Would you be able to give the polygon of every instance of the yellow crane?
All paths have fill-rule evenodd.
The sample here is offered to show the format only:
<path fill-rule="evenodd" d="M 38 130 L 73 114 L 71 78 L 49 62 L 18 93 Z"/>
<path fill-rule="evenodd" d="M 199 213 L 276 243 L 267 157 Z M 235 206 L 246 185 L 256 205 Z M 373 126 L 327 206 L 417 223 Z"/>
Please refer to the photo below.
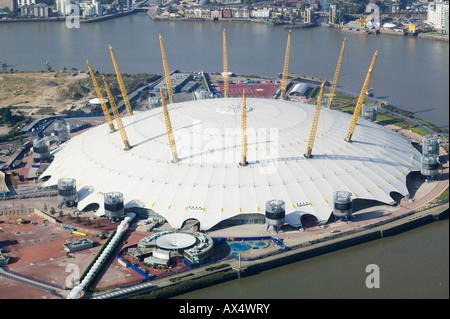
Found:
<path fill-rule="evenodd" d="M 110 133 L 115 132 L 115 128 L 113 123 L 111 119 L 109 111 L 105 102 L 103 96 L 99 87 L 93 71 L 88 60 L 86 60 L 93 83 L 99 100 L 105 117 L 110 129 Z"/>
<path fill-rule="evenodd" d="M 120 88 L 122 95 L 128 114 L 128 115 L 132 115 L 133 113 L 127 94 L 126 90 L 124 86 L 120 72 L 117 64 L 116 61 L 111 45 L 109 45 L 109 49 L 111 54 L 111 56 L 115 70 L 117 78 Z"/>
<path fill-rule="evenodd" d="M 321 87 L 314 115 L 308 143 L 306 153 L 303 155 L 307 158 L 311 158 L 312 156 L 312 151 L 314 143 L 317 130 L 322 101 L 323 92 L 325 83 L 323 82 L 321 86 Z"/>
<path fill-rule="evenodd" d="M 109 86 L 107 82 L 106 78 L 102 73 L 102 77 L 108 97 L 118 128 L 125 147 L 125 150 L 129 150 L 131 147 L 126 133 L 119 113 L 116 106 L 113 95 L 112 94 Z"/>
<path fill-rule="evenodd" d="M 346 43 L 346 37 L 343 42 L 343 43 L 338 61 L 337 67 L 335 73 L 333 80 L 332 86 L 330 91 L 329 96 L 327 107 L 329 109 L 331 108 L 332 102 L 334 98 L 335 92 L 336 87 L 340 71 L 341 66 Z"/>
<path fill-rule="evenodd" d="M 241 160 L 240 165 L 245 167 L 248 163 L 247 162 L 247 118 L 246 97 L 246 92 L 244 88 L 243 95 L 242 118 L 241 131 Z"/>
<path fill-rule="evenodd" d="M 286 95 L 288 68 L 289 60 L 290 50 L 291 30 L 289 30 L 288 38 L 287 43 L 285 56 L 283 72 L 282 79 L 282 83 L 280 93 L 280 99 L 285 99 Z"/>
<path fill-rule="evenodd" d="M 377 55 L 377 50 L 374 54 L 372 61 L 370 66 L 362 89 L 356 106 L 354 112 L 349 129 L 347 135 L 348 136 L 344 139 L 348 142 L 351 142 L 351 139 L 355 129 L 357 121 L 361 111 L 362 106 L 368 87 L 373 69 L 374 65 Z"/>
<path fill-rule="evenodd" d="M 360 28 L 365 29 L 366 25 L 366 19 L 363 17 L 361 17 L 357 20 L 355 20 L 355 23 L 358 23 L 360 26 Z"/>
<path fill-rule="evenodd" d="M 162 58 L 164 70 L 166 83 L 168 93 L 169 101 L 171 104 L 174 103 L 173 96 L 172 82 L 170 76 L 170 74 L 166 58 L 164 47 L 161 35 L 159 35 L 159 36 L 161 51 Z"/>
<path fill-rule="evenodd" d="M 224 97 L 228 97 L 229 95 L 229 89 L 228 76 L 229 78 L 228 69 L 227 55 L 226 36 L 226 32 L 224 28 L 223 30 L 223 67 L 224 87 Z"/>
<path fill-rule="evenodd" d="M 164 90 L 160 89 L 161 98 L 162 102 L 164 116 L 169 142 L 170 147 L 172 155 L 172 162 L 174 163 L 178 162 L 178 158 L 175 141 L 174 138 L 170 119 L 166 102 L 163 91 Z"/>

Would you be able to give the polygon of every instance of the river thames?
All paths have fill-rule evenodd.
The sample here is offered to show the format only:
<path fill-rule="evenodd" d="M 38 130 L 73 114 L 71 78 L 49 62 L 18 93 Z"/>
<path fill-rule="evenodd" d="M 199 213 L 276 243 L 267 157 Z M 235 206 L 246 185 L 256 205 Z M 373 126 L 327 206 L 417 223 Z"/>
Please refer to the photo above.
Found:
<path fill-rule="evenodd" d="M 144 12 L 132 15 L 99 23 L 82 23 L 79 28 L 67 28 L 65 22 L 43 23 L 14 23 L 0 24 L 0 61 L 6 60 L 10 67 L 19 70 L 46 70 L 46 61 L 56 70 L 66 67 L 87 70 L 86 59 L 90 61 L 93 68 L 105 73 L 113 73 L 114 70 L 107 45 L 112 45 L 121 73 L 154 73 L 163 74 L 163 70 L 158 35 L 162 35 L 170 70 L 217 72 L 222 72 L 222 30 L 226 27 L 229 71 L 239 74 L 277 77 L 283 67 L 288 30 L 281 27 L 268 26 L 264 23 L 236 22 L 203 22 L 153 21 Z M 343 32 L 326 26 L 307 29 L 293 29 L 292 34 L 289 69 L 290 73 L 308 75 L 332 81 L 343 40 L 347 37 L 347 42 L 338 84 L 339 88 L 359 93 L 374 53 L 378 54 L 370 84 L 374 88 L 375 96 L 388 101 L 393 105 L 415 113 L 424 119 L 442 128 L 448 128 L 449 104 L 448 82 L 449 78 L 449 42 L 388 35 L 365 35 Z"/>
<path fill-rule="evenodd" d="M 68 29 L 64 22 L 14 23 L 0 24 L 0 61 L 6 60 L 10 68 L 23 71 L 32 70 L 46 70 L 46 61 L 56 70 L 66 68 L 86 69 L 86 58 L 95 69 L 108 74 L 114 72 L 108 48 L 109 43 L 113 48 L 121 73 L 152 73 L 163 74 L 163 70 L 158 35 L 162 35 L 170 70 L 222 72 L 222 29 L 227 28 L 228 69 L 236 74 L 257 75 L 275 78 L 282 71 L 288 30 L 281 27 L 269 26 L 263 23 L 197 22 L 152 21 L 144 12 L 99 23 L 80 24 L 80 28 Z M 446 219 L 391 238 L 386 238 L 271 270 L 254 276 L 233 281 L 183 295 L 186 298 L 449 298 L 449 225 Z M 393 105 L 412 112 L 440 127 L 448 129 L 449 105 L 449 42 L 417 38 L 386 35 L 364 35 L 344 32 L 328 27 L 292 30 L 289 72 L 332 80 L 343 40 L 348 38 L 338 85 L 339 88 L 359 93 L 374 53 L 379 51 L 370 85 L 375 90 L 375 97 L 389 101 Z M 380 289 L 368 289 L 365 285 L 365 267 L 369 264 L 376 264 L 380 267 L 381 285 Z"/>

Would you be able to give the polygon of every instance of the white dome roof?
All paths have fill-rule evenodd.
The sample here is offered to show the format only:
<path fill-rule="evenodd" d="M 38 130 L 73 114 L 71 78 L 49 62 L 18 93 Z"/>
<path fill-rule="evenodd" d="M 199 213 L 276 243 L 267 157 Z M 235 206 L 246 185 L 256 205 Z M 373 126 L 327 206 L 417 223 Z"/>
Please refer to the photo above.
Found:
<path fill-rule="evenodd" d="M 90 100 L 89 103 L 92 104 L 101 104 L 100 99 L 98 98 L 94 98 Z M 103 98 L 104 102 L 107 103 L 110 101 L 106 98 Z"/>
<path fill-rule="evenodd" d="M 119 191 L 123 193 L 125 207 L 139 206 L 149 208 L 161 215 L 174 227 L 181 227 L 184 221 L 191 218 L 199 219 L 201 228 L 207 230 L 223 220 L 245 213 L 264 213 L 265 201 L 279 198 L 286 203 L 286 222 L 299 225 L 301 214 L 312 214 L 320 221 L 327 221 L 332 212 L 334 191 L 350 191 L 355 198 L 371 199 L 393 205 L 391 191 L 407 196 L 406 175 L 411 171 L 420 171 L 420 154 L 405 137 L 369 121 L 359 119 L 351 143 L 344 142 L 350 123 L 351 115 L 337 111 L 322 108 L 313 151 L 313 158 L 307 159 L 303 156 L 306 150 L 315 109 L 314 105 L 279 100 L 247 98 L 248 153 L 247 158 L 249 165 L 244 167 L 239 165 L 241 153 L 241 112 L 236 111 L 242 104 L 241 98 L 223 98 L 192 101 L 168 105 L 179 161 L 172 164 L 170 150 L 162 107 L 122 118 L 127 135 L 132 148 L 125 152 L 119 131 L 110 134 L 107 124 L 97 126 L 67 142 L 56 154 L 54 161 L 42 176 L 52 176 L 45 185 L 55 185 L 60 177 L 76 178 L 80 210 L 92 203 L 98 203 L 103 212 L 103 192 Z"/>

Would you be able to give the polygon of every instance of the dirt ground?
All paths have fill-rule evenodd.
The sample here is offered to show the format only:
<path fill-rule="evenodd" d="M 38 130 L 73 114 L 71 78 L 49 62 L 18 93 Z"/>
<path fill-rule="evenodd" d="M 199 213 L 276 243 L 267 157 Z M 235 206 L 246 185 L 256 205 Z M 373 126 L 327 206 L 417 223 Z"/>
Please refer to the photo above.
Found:
<path fill-rule="evenodd" d="M 28 116 L 31 112 L 36 113 L 39 108 L 52 107 L 57 112 L 68 108 L 74 103 L 79 103 L 79 101 L 65 100 L 61 100 L 60 91 L 65 89 L 71 83 L 88 77 L 88 73 L 81 73 L 75 72 L 47 72 L 25 73 L 2 73 L 0 76 L 0 108 L 11 106 L 19 106 L 19 110 L 24 111 Z"/>
<path fill-rule="evenodd" d="M 105 242 L 92 235 L 87 236 L 95 242 L 93 248 L 69 254 L 63 249 L 63 244 L 67 241 L 71 241 L 81 238 L 64 229 L 59 226 L 45 221 L 37 216 L 28 215 L 8 215 L 0 218 L 0 241 L 5 248 L 3 252 L 10 255 L 10 261 L 6 268 L 16 272 L 45 282 L 62 286 L 66 286 L 66 280 L 73 271 L 68 270 L 75 266 L 81 275 Z M 18 298 L 23 299 L 58 298 L 44 290 L 0 276 L 0 299 Z M 21 225 L 16 221 L 22 217 L 26 222 Z M 31 220 L 37 223 L 32 225 Z"/>

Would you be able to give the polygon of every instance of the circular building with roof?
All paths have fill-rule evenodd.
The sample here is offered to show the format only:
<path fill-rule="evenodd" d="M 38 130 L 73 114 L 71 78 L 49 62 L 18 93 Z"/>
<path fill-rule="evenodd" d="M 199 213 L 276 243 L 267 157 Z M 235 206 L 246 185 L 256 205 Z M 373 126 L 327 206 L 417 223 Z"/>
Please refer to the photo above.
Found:
<path fill-rule="evenodd" d="M 399 196 L 409 196 L 406 180 L 408 174 L 420 170 L 421 155 L 407 138 L 377 124 L 360 118 L 356 126 L 351 142 L 345 141 L 352 115 L 330 109 L 321 110 L 311 159 L 305 157 L 315 110 L 315 105 L 282 100 L 246 98 L 246 165 L 241 165 L 243 139 L 241 135 L 242 97 L 198 100 L 171 104 L 168 109 L 174 140 L 170 144 L 163 108 L 156 108 L 121 119 L 132 149 L 124 150 L 120 132 L 110 133 L 107 124 L 97 126 L 71 139 L 57 150 L 54 160 L 41 177 L 50 177 L 45 185 L 56 185 L 59 178 L 68 177 L 77 180 L 78 210 L 95 203 L 99 206 L 98 213 L 102 213 L 104 193 L 117 191 L 123 193 L 125 209 L 138 206 L 164 218 L 175 228 L 181 228 L 187 220 L 199 220 L 201 230 L 208 230 L 218 224 L 264 222 L 265 201 L 276 199 L 285 202 L 285 222 L 299 227 L 303 216 L 313 216 L 321 223 L 327 222 L 333 211 L 333 194 L 337 191 L 351 192 L 353 199 L 368 200 L 393 205 Z M 179 160 L 172 162 L 174 149 Z"/>
<path fill-rule="evenodd" d="M 167 233 L 160 236 L 155 239 L 155 244 L 158 248 L 166 250 L 171 250 L 186 249 L 194 246 L 197 240 L 196 237 L 191 234 L 185 233 Z"/>

